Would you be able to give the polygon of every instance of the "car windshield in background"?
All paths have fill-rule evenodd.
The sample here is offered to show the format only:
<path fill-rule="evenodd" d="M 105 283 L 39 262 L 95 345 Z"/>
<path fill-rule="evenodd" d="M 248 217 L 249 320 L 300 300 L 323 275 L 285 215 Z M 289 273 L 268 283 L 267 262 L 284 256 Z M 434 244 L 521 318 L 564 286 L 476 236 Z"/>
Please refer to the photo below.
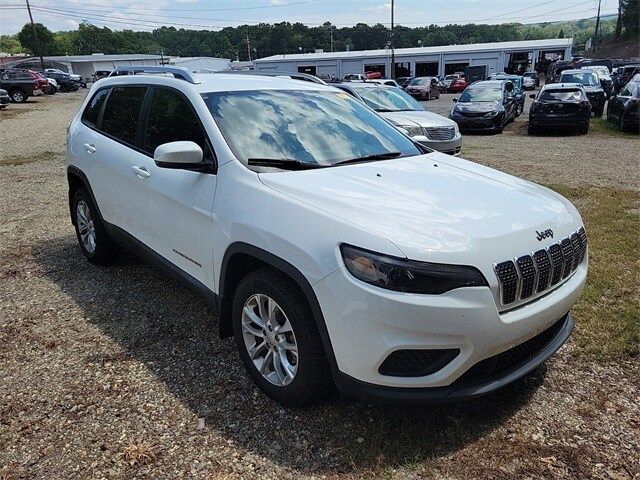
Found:
<path fill-rule="evenodd" d="M 577 101 L 583 99 L 581 90 L 571 90 L 563 89 L 561 90 L 543 90 L 540 94 L 539 100 L 544 101 Z"/>
<path fill-rule="evenodd" d="M 346 161 L 386 155 L 398 157 L 420 155 L 421 151 L 405 136 L 371 110 L 345 92 L 319 91 L 272 91 L 266 90 L 205 93 L 203 98 L 229 146 L 240 161 L 248 164 L 250 159 L 258 159 L 265 164 L 271 161 L 278 167 L 286 161 L 313 166 L 329 166 Z"/>
<path fill-rule="evenodd" d="M 459 98 L 459 102 L 500 102 L 502 99 L 502 91 L 500 88 L 475 86 L 472 88 L 467 88 Z"/>
<path fill-rule="evenodd" d="M 534 72 L 528 72 L 523 74 L 524 77 L 535 78 L 537 78 L 538 74 Z"/>
<path fill-rule="evenodd" d="M 600 84 L 597 77 L 593 73 L 589 72 L 583 73 L 576 73 L 568 74 L 564 73 L 561 75 L 560 82 L 563 83 L 577 83 L 588 86 L 597 86 Z"/>
<path fill-rule="evenodd" d="M 581 68 L 596 72 L 600 75 L 609 76 L 609 71 L 607 67 L 605 66 L 586 66 L 588 67 L 583 67 Z"/>
<path fill-rule="evenodd" d="M 408 94 L 403 91 L 398 89 L 380 88 L 358 88 L 357 91 L 364 102 L 371 108 L 380 112 L 409 111 L 421 111 L 425 110 L 421 104 Z"/>
<path fill-rule="evenodd" d="M 415 79 L 411 81 L 410 85 L 429 85 L 430 83 L 430 79 L 428 78 L 415 78 Z"/>

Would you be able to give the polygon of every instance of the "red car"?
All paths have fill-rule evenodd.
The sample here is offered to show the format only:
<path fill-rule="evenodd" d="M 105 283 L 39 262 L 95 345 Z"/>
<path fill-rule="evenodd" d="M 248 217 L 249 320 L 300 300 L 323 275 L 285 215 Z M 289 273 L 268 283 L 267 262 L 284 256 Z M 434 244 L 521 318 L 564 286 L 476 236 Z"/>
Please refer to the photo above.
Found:
<path fill-rule="evenodd" d="M 40 73 L 32 70 L 28 70 L 27 73 L 36 82 L 36 86 L 34 86 L 34 90 L 40 90 L 44 93 L 49 94 L 52 87 L 44 76 Z"/>
<path fill-rule="evenodd" d="M 461 92 L 466 89 L 466 88 L 469 84 L 467 80 L 463 78 L 457 78 L 452 81 L 449 87 L 449 91 L 453 93 L 457 93 Z"/>

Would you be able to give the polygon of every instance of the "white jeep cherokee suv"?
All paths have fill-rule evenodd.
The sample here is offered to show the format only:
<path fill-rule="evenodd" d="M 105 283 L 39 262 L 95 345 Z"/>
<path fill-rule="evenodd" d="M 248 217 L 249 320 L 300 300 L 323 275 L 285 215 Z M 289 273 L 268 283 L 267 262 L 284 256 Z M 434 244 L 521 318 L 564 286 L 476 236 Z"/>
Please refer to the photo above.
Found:
<path fill-rule="evenodd" d="M 193 76 L 183 69 L 157 67 L 176 76 L 138 75 L 109 77 L 94 85 L 69 127 L 67 172 L 71 216 L 83 254 L 94 264 L 112 262 L 120 246 L 139 252 L 198 288 L 218 310 L 221 337 L 234 337 L 249 375 L 264 392 L 284 404 L 303 404 L 319 400 L 335 385 L 345 393 L 369 400 L 404 402 L 456 399 L 487 393 L 524 375 L 553 354 L 567 339 L 574 326 L 569 310 L 580 294 L 587 274 L 587 243 L 581 217 L 570 201 L 545 188 L 465 160 L 424 149 L 346 92 L 328 86 L 296 80 L 229 73 Z"/>

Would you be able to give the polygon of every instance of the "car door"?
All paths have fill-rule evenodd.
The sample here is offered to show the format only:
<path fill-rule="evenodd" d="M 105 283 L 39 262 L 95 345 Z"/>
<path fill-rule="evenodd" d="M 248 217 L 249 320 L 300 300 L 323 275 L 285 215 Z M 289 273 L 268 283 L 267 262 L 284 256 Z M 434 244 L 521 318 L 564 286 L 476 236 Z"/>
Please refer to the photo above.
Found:
<path fill-rule="evenodd" d="M 631 93 L 627 85 L 620 90 L 620 91 L 615 97 L 610 100 L 612 104 L 609 110 L 610 114 L 619 122 L 622 117 L 624 109 L 624 106 L 629 99 L 631 95 Z"/>
<path fill-rule="evenodd" d="M 147 174 L 134 169 L 141 157 L 146 158 L 140 151 L 138 147 L 140 117 L 147 86 L 126 85 L 111 88 L 100 116 L 97 128 L 88 129 L 83 136 L 82 146 L 89 157 L 93 173 L 90 179 L 92 189 L 104 220 L 121 228 L 135 237 L 141 234 L 136 228 L 139 215 L 144 215 L 147 209 L 139 190 L 139 182 Z"/>
<path fill-rule="evenodd" d="M 183 169 L 158 167 L 153 160 L 153 152 L 159 145 L 175 141 L 193 141 L 202 148 L 205 160 L 215 164 L 212 148 L 207 135 L 190 100 L 182 92 L 166 87 L 152 87 L 145 129 L 142 139 L 145 166 L 151 176 L 140 183 L 149 206 L 148 215 L 142 228 L 146 245 L 203 284 L 213 287 L 213 266 L 211 242 L 213 235 L 212 209 L 216 188 L 216 174 Z"/>

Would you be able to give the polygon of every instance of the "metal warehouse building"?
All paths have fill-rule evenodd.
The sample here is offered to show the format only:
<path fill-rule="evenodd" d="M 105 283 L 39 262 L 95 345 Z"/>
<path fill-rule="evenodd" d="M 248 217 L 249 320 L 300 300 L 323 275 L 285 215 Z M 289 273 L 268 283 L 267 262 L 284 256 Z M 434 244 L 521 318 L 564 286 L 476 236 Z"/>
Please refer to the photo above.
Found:
<path fill-rule="evenodd" d="M 428 76 L 445 75 L 459 71 L 464 71 L 465 67 L 485 67 L 485 75 L 495 72 L 505 72 L 514 73 L 546 66 L 550 60 L 560 58 L 571 59 L 572 38 L 519 41 L 395 49 L 396 76 Z M 391 51 L 387 49 L 375 50 L 336 52 L 321 52 L 272 56 L 255 60 L 255 69 L 261 71 L 295 71 L 324 76 L 334 75 L 341 78 L 348 74 L 358 73 L 379 72 L 388 78 L 391 74 Z"/>

